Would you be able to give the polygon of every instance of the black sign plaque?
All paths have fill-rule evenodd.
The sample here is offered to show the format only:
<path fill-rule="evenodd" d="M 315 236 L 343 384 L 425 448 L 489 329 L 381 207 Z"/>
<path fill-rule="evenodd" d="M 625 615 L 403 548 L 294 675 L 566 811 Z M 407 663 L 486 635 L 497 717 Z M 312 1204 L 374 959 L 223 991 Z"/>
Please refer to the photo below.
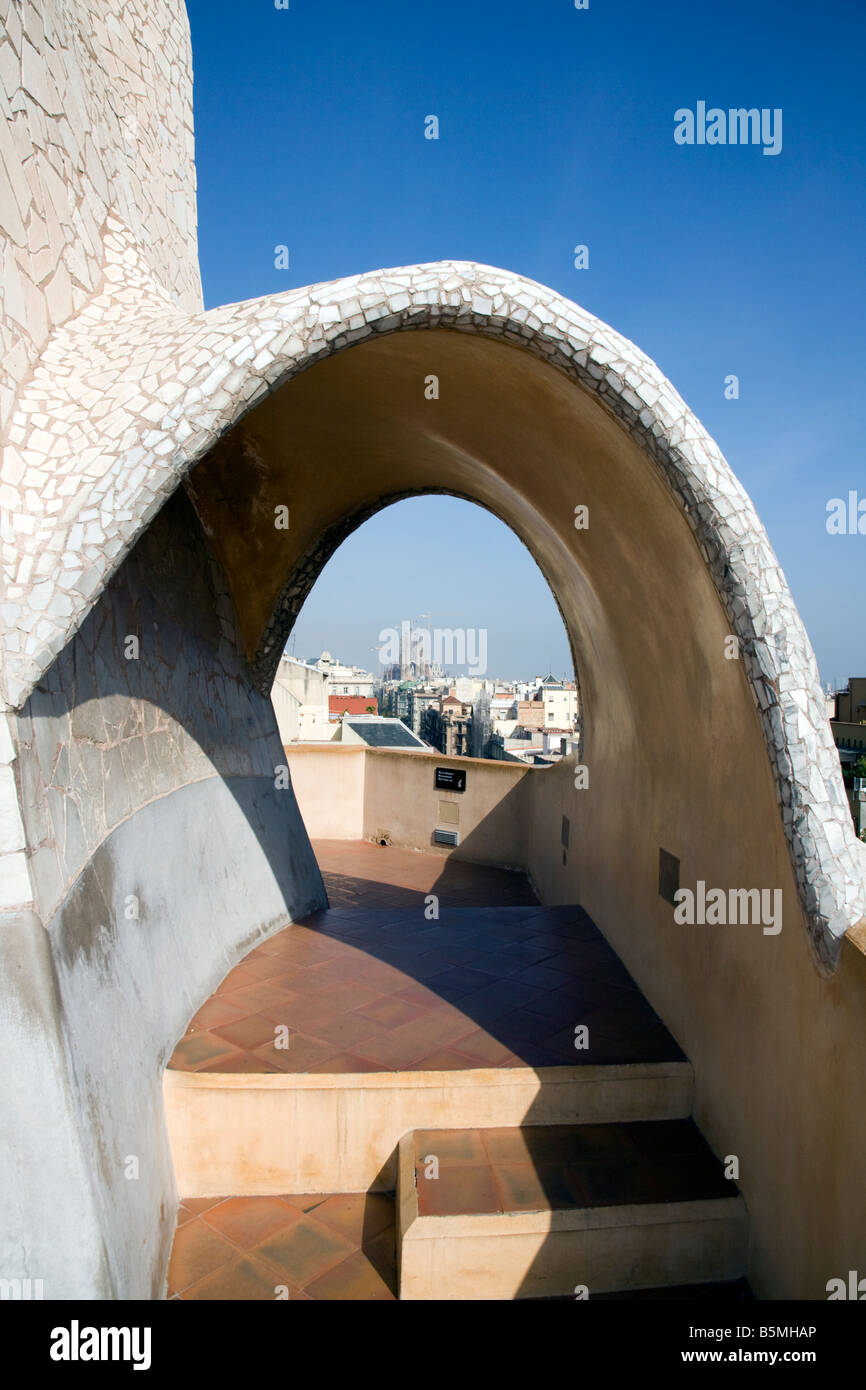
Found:
<path fill-rule="evenodd" d="M 447 790 L 455 792 L 464 792 L 466 787 L 466 774 L 465 770 L 451 768 L 439 767 L 435 769 L 435 788 L 439 790 Z"/>

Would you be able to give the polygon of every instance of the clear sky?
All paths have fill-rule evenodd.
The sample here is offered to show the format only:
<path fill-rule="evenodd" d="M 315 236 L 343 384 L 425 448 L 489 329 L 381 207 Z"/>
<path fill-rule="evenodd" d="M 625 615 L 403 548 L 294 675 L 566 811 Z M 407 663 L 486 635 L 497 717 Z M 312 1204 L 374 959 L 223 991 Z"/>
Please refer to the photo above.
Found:
<path fill-rule="evenodd" d="M 193 42 L 201 258 L 206 304 L 212 306 L 375 268 L 456 257 L 498 265 L 549 285 L 613 325 L 653 357 L 717 441 L 756 504 L 794 592 L 827 682 L 866 672 L 866 535 L 828 535 L 826 503 L 853 490 L 866 501 L 863 431 L 866 169 L 865 0 L 725 0 L 592 0 L 583 12 L 569 0 L 439 0 L 430 6 L 398 0 L 293 0 L 286 11 L 265 0 L 188 0 Z M 500 675 L 564 669 L 569 654 L 557 613 L 528 556 L 506 529 L 464 503 L 432 497 L 390 508 L 345 542 L 319 581 L 296 628 L 299 656 L 327 646 L 348 659 L 367 662 L 381 626 L 426 612 L 447 627 L 470 609 L 488 629 L 491 668 Z M 702 102 L 719 107 L 782 108 L 782 151 L 773 157 L 754 146 L 676 145 L 674 111 Z M 447 519 L 454 554 L 445 557 L 433 543 L 433 519 Z M 439 116 L 440 140 L 424 140 L 424 116 Z M 589 246 L 589 269 L 573 269 L 573 247 Z M 290 269 L 274 269 L 274 246 L 289 246 Z M 739 376 L 739 400 L 724 399 L 726 375 Z"/>

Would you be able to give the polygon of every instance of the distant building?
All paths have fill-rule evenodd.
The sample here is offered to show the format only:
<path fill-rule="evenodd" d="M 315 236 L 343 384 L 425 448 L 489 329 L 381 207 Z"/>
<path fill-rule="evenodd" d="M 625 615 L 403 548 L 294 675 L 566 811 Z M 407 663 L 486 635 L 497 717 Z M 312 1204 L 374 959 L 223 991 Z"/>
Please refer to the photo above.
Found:
<path fill-rule="evenodd" d="M 523 729 L 530 730 L 543 728 L 545 715 L 543 697 L 540 691 L 530 699 L 518 701 L 517 710 L 517 723 Z"/>
<path fill-rule="evenodd" d="M 329 713 L 331 720 L 337 719 L 345 715 L 379 714 L 375 696 L 341 695 L 328 694 Z"/>
<path fill-rule="evenodd" d="M 328 680 L 328 695 L 368 697 L 374 703 L 376 676 L 360 667 L 345 665 L 333 657 L 330 652 L 324 651 L 315 664 Z"/>
<path fill-rule="evenodd" d="M 846 689 L 834 693 L 834 710 L 830 720 L 830 725 L 842 766 L 846 789 L 856 829 L 860 832 L 866 827 L 866 785 L 860 785 L 862 779 L 854 780 L 853 769 L 860 759 L 866 756 L 866 677 L 850 677 Z"/>
<path fill-rule="evenodd" d="M 409 723 L 411 719 L 410 706 L 413 691 L 423 683 L 419 681 L 401 680 L 389 684 L 383 695 L 382 706 L 383 712 Z"/>
<path fill-rule="evenodd" d="M 472 706 L 462 702 L 452 695 L 448 695 L 428 707 L 424 716 L 424 735 L 428 742 L 447 756 L 471 756 L 470 740 L 472 721 Z"/>
<path fill-rule="evenodd" d="M 490 697 L 490 712 L 492 721 L 505 720 L 517 716 L 517 696 L 512 692 L 497 689 Z"/>
<path fill-rule="evenodd" d="M 344 714 L 359 715 L 378 714 L 374 677 L 360 668 L 345 666 L 335 660 L 325 651 L 318 660 L 304 661 L 285 655 L 280 660 L 271 693 L 281 739 L 284 744 L 307 741 L 327 741 L 335 738 L 335 725 Z"/>
<path fill-rule="evenodd" d="M 481 758 L 489 758 L 498 756 L 491 746 L 491 740 L 493 732 L 493 724 L 490 707 L 490 696 L 485 684 L 481 689 L 472 706 L 472 720 L 469 743 L 471 756 Z"/>
<path fill-rule="evenodd" d="M 441 696 L 443 691 L 429 686 L 417 686 L 407 691 L 407 708 L 405 720 L 416 735 L 420 735 L 422 731 L 424 716 L 427 710 L 437 703 Z"/>
<path fill-rule="evenodd" d="M 550 675 L 542 681 L 540 689 L 544 710 L 543 727 L 565 728 L 571 730 L 576 726 L 578 710 L 576 682 L 565 682 Z"/>
<path fill-rule="evenodd" d="M 284 655 L 280 661 L 271 692 L 271 696 L 282 744 L 301 741 L 330 739 L 333 733 L 330 718 L 327 676 L 316 666 Z"/>

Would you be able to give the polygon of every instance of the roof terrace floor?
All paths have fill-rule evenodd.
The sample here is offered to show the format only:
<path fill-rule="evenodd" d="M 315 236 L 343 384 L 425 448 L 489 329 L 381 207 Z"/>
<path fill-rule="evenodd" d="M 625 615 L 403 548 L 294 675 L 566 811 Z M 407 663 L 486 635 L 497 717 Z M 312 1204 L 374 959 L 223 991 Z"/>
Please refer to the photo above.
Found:
<path fill-rule="evenodd" d="M 349 1073 L 626 1064 L 683 1061 L 685 1056 L 585 911 L 577 905 L 542 907 L 524 875 L 455 859 L 359 842 L 317 841 L 314 847 L 328 890 L 330 908 L 293 924 L 248 953 L 196 1014 L 168 1064 L 175 1070 L 222 1073 Z M 586 1025 L 588 1046 L 578 1046 L 576 1030 Z"/>

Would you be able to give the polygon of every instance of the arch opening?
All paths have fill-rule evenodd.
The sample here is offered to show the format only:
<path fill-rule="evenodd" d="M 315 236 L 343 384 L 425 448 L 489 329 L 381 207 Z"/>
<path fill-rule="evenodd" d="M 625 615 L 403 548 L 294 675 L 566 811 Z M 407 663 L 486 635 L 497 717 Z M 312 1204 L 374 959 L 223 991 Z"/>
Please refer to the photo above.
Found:
<path fill-rule="evenodd" d="M 765 1045 L 740 1009 L 737 1045 L 731 1050 L 730 1018 L 744 981 L 760 981 L 764 1012 L 787 996 L 767 978 L 777 970 L 790 987 L 811 989 L 801 974 L 805 926 L 821 971 L 833 970 L 844 930 L 861 912 L 862 890 L 834 750 L 816 712 L 821 696 L 808 643 L 761 527 L 720 456 L 656 369 L 617 336 L 552 296 L 545 328 L 529 326 L 520 343 L 503 340 L 522 320 L 455 306 L 450 327 L 421 327 L 431 309 L 396 310 L 351 344 L 337 312 L 313 344 L 275 351 L 264 380 L 231 400 L 217 386 L 176 408 L 200 423 L 179 453 L 160 435 L 145 492 L 139 495 L 136 468 L 118 467 L 105 493 L 122 518 L 115 544 L 93 556 L 82 539 L 79 559 L 89 570 L 87 599 L 33 620 L 38 642 L 6 651 L 9 687 L 22 712 L 21 758 L 33 780 L 56 764 L 29 736 L 33 682 L 67 662 L 105 656 L 112 678 L 94 687 L 101 700 L 122 669 L 84 624 L 88 608 L 99 632 L 137 619 L 106 581 L 113 565 L 120 582 L 154 513 L 183 477 L 198 520 L 175 523 L 216 565 L 214 612 L 187 615 L 198 635 L 216 618 L 222 636 L 212 643 L 194 695 L 214 691 L 218 727 L 204 757 L 219 771 L 199 813 L 219 819 L 226 861 L 215 864 L 212 841 L 196 850 L 195 873 L 225 875 L 238 864 L 224 935 L 215 946 L 205 911 L 189 920 L 191 972 L 167 993 L 160 970 L 152 972 L 154 1031 L 134 1011 L 127 1015 L 151 1097 L 162 1062 L 195 1003 L 245 949 L 321 898 L 321 883 L 292 799 L 272 800 L 264 763 L 253 771 L 254 819 L 231 812 L 240 723 L 261 713 L 262 692 L 293 615 L 289 578 L 307 592 L 322 542 L 390 497 L 441 490 L 482 504 L 515 530 L 533 554 L 559 603 L 581 677 L 590 795 L 558 768 L 544 774 L 544 795 L 527 808 L 523 841 L 533 880 L 547 903 L 582 902 L 701 1072 L 710 1112 L 731 1119 L 741 1112 L 739 1081 Z M 669 905 L 657 892 L 661 850 L 680 858 L 681 882 L 782 888 L 788 928 L 780 935 L 674 932 Z M 34 818 L 27 821 L 38 907 L 62 901 L 47 924 L 62 961 L 62 939 L 80 913 L 68 855 L 57 873 L 46 829 Z M 116 1287 L 143 1289 L 125 1231 L 165 1242 L 164 1224 L 154 1233 L 152 1207 L 129 1215 L 127 1190 L 118 1188 L 106 1204 Z M 240 870 L 288 835 L 295 854 L 287 893 L 271 895 L 266 920 Z M 73 981 L 61 970 L 67 1032 L 75 1038 L 81 1085 L 92 1084 L 86 1023 L 93 980 Z M 179 355 L 199 351 L 196 326 L 178 349 L 176 321 L 157 317 L 132 336 L 149 363 L 167 345 L 174 377 Z M 182 755 L 172 762 L 158 812 L 163 829 L 182 817 L 191 781 Z M 130 847 L 110 830 L 105 843 L 75 843 L 104 884 L 103 861 L 130 863 Z M 104 391 L 120 439 L 130 372 L 142 369 L 133 350 Z M 101 940 L 117 982 L 137 948 L 132 928 L 120 927 L 116 941 Z M 93 345 L 72 329 L 54 348 L 93 370 Z M 163 846 L 153 875 L 182 874 L 173 845 L 147 832 L 147 853 Z M 172 1190 L 162 1135 L 153 1148 L 156 1197 Z M 76 385 L 36 372 L 33 387 L 43 401 Z M 769 1131 L 761 1137 L 764 1176 L 786 1162 Z M 437 366 L 446 389 L 435 402 L 424 399 L 423 381 Z M 173 958 L 174 926 L 151 945 L 163 965 Z M 172 722 L 185 697 L 177 680 L 163 691 Z M 68 680 L 56 693 L 62 718 L 81 693 Z M 263 732 L 262 757 L 279 762 L 275 727 Z M 273 526 L 276 507 L 287 507 L 295 523 L 284 532 Z M 561 856 L 563 817 L 571 824 L 568 863 Z M 570 345 L 552 335 L 561 307 Z M 157 680 L 165 682 L 173 663 L 160 652 Z M 588 508 L 589 527 L 574 528 L 577 506 Z M 734 636 L 740 657 L 727 661 L 723 647 Z M 104 1077 L 108 1111 L 119 1081 Z M 725 988 L 707 997 L 706 980 L 724 980 Z M 78 735 L 66 725 L 60 741 L 75 745 Z M 119 926 L 124 899 L 109 905 Z M 221 331 L 236 333 L 232 310 Z M 231 679 L 217 668 L 230 655 Z M 253 320 L 262 306 L 240 306 Z"/>

